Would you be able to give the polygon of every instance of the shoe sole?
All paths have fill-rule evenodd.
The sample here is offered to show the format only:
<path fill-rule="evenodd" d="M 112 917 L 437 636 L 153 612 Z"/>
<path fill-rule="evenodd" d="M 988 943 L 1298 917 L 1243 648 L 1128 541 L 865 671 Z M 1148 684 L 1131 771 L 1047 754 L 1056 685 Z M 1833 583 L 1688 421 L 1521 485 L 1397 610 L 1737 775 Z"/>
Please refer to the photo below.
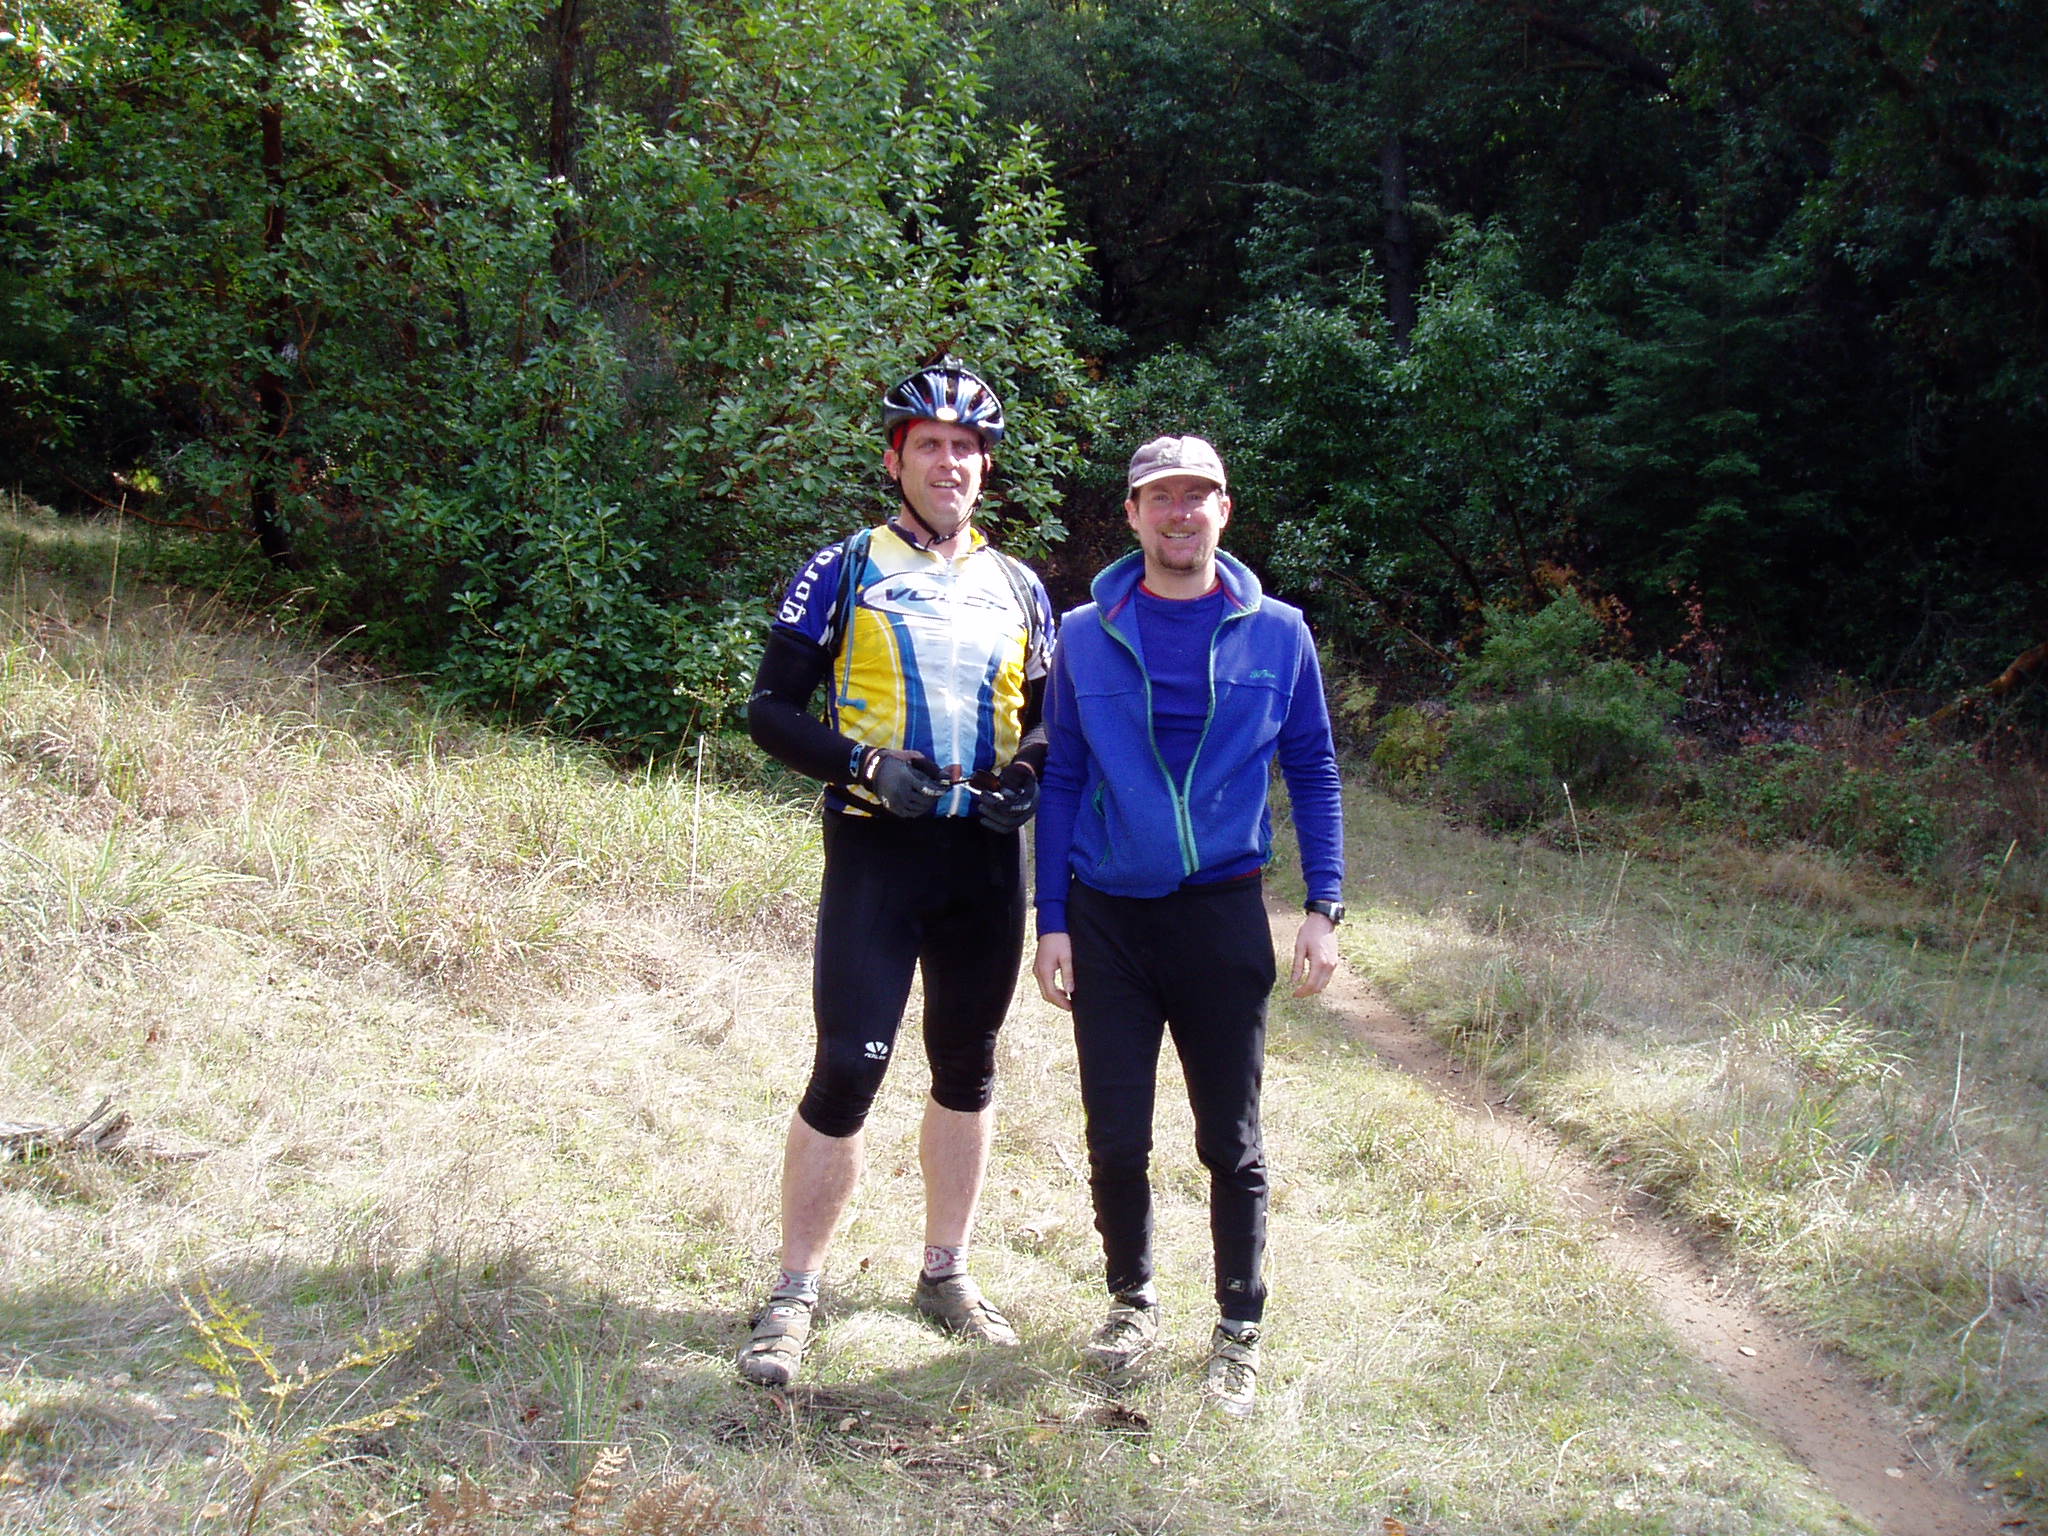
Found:
<path fill-rule="evenodd" d="M 737 1373 L 741 1380 L 753 1385 L 768 1387 L 781 1387 L 789 1385 L 797 1374 L 797 1366 L 769 1357 L 754 1357 L 739 1363 Z"/>
<path fill-rule="evenodd" d="M 1134 1352 L 1113 1354 L 1095 1351 L 1085 1347 L 1081 1352 L 1084 1363 L 1101 1374 L 1112 1377 L 1129 1377 L 1155 1353 L 1156 1346 L 1148 1345 Z"/>
<path fill-rule="evenodd" d="M 1021 1341 L 1013 1331 L 1003 1335 L 997 1335 L 989 1332 L 986 1325 L 978 1320 L 963 1323 L 937 1311 L 929 1311 L 919 1307 L 920 1316 L 948 1337 L 997 1348 L 1019 1347 Z"/>
<path fill-rule="evenodd" d="M 950 1313 L 933 1302 L 920 1290 L 914 1297 L 914 1309 L 925 1320 L 950 1337 L 987 1346 L 1002 1348 L 1019 1347 L 1021 1341 L 1013 1326 L 984 1298 L 960 1314 Z M 1004 1332 L 994 1333 L 982 1315 L 983 1310 L 1001 1322 Z"/>

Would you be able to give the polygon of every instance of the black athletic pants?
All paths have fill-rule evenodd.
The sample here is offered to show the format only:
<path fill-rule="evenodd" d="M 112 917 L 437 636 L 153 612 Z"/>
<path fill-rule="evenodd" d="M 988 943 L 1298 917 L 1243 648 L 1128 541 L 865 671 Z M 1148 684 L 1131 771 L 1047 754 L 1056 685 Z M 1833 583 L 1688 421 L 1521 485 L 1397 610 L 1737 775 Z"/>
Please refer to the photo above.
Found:
<path fill-rule="evenodd" d="M 1022 950 L 1025 910 L 1020 837 L 991 830 L 973 818 L 859 818 L 828 811 L 824 815 L 825 864 L 814 953 L 813 1005 L 817 1036 L 812 1076 L 797 1113 L 822 1135 L 843 1139 L 861 1129 L 891 1060 L 913 976 L 922 967 L 924 991 L 923 1035 L 935 1102 L 950 1111 L 975 1112 L 987 1107 L 993 1097 L 996 1039 L 1014 993 Z"/>
<path fill-rule="evenodd" d="M 1259 1114 L 1267 1001 L 1276 976 L 1275 957 L 1258 879 L 1187 888 L 1157 899 L 1118 898 L 1072 882 L 1067 913 L 1073 955 L 1074 1021 L 1096 1223 L 1103 1242 L 1110 1292 L 1129 1291 L 1152 1280 L 1152 1202 L 1148 1176 L 1158 1061 L 1163 1032 L 1169 1031 L 1181 1062 L 1194 1117 L 1197 1154 L 1210 1175 L 1210 1211 L 1216 1298 L 1224 1318 L 1255 1321 L 1262 1317 L 1268 1185 Z"/>

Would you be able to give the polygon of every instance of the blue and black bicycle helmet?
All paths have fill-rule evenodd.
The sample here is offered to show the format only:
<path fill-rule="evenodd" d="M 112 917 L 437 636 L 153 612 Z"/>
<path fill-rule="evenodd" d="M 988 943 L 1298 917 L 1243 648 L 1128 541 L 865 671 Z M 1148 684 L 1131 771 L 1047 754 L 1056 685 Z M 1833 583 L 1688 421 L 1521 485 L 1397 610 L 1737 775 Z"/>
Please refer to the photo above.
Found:
<path fill-rule="evenodd" d="M 882 431 L 885 440 L 893 445 L 899 426 L 915 419 L 962 425 L 978 433 L 987 449 L 1000 442 L 1005 429 L 1002 402 L 984 381 L 949 355 L 910 374 L 890 388 L 883 397 Z"/>

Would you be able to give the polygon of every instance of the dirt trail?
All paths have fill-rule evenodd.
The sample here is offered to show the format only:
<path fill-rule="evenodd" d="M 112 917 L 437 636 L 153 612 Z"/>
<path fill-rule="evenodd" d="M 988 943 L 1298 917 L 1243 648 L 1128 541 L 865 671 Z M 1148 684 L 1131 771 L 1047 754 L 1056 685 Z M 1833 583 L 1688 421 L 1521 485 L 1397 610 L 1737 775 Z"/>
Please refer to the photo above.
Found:
<path fill-rule="evenodd" d="M 1333 981 L 1323 1000 L 1360 1041 L 1385 1061 L 1433 1088 L 1494 1143 L 1558 1188 L 1562 1205 L 1593 1229 L 1604 1251 L 1616 1265 L 1639 1276 L 1662 1316 L 1687 1348 L 1718 1371 L 1730 1400 L 1775 1435 L 1842 1504 L 1884 1536 L 2006 1536 L 2026 1528 L 1994 1494 L 1978 1492 L 1916 1446 L 1900 1413 L 1858 1378 L 1853 1367 L 1759 1306 L 1750 1295 L 1719 1277 L 1683 1227 L 1663 1216 L 1648 1199 L 1627 1189 L 1539 1124 L 1504 1105 L 1484 1080 L 1456 1065 L 1444 1050 L 1345 967 Z M 1274 913 L 1275 946 L 1283 960 L 1292 948 L 1297 913 Z"/>

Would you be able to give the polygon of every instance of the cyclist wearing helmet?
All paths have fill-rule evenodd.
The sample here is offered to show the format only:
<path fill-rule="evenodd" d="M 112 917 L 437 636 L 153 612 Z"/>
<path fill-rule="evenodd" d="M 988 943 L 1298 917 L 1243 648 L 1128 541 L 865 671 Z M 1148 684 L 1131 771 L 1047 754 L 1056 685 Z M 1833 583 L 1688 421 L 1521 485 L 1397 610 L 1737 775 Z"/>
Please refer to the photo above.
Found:
<path fill-rule="evenodd" d="M 737 1363 L 742 1379 L 773 1387 L 793 1379 L 809 1338 L 826 1251 L 862 1171 L 864 1122 L 891 1058 L 914 973 L 923 972 L 923 1042 L 932 1077 L 919 1141 L 926 1196 L 924 1265 L 915 1289 L 916 1309 L 947 1332 L 994 1345 L 1015 1345 L 1016 1332 L 967 1275 L 967 1248 L 988 1154 L 996 1035 L 1011 1000 L 1022 954 L 1024 905 L 1020 829 L 1035 811 L 1045 746 L 1038 714 L 1051 643 L 1051 605 L 1037 577 L 992 547 L 972 522 L 994 447 L 1004 432 L 1002 404 L 983 380 L 949 357 L 911 373 L 883 397 L 884 468 L 901 495 L 890 521 L 818 550 L 786 589 L 748 708 L 752 739 L 779 761 L 825 783 L 824 870 L 814 955 L 815 1054 L 809 1083 L 788 1130 L 782 1177 L 781 1271 Z M 830 685 L 826 719 L 807 713 L 819 683 Z"/>

